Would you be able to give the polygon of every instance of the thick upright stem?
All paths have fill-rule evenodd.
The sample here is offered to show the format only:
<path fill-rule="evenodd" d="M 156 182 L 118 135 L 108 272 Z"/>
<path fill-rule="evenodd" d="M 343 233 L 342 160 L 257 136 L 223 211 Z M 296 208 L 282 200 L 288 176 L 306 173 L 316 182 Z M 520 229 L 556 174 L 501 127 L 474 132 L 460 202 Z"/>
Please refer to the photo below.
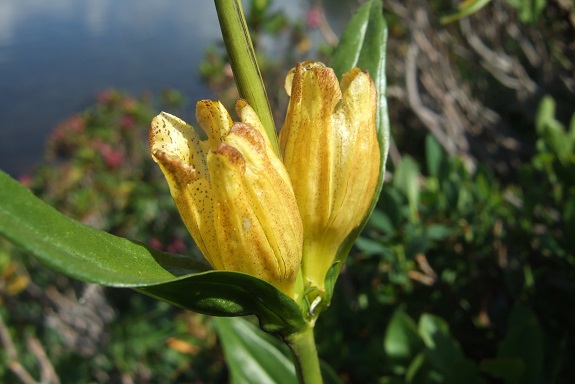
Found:
<path fill-rule="evenodd" d="M 263 125 L 275 151 L 279 156 L 279 149 L 274 121 L 261 74 L 256 59 L 255 53 L 243 12 L 241 0 L 214 0 L 224 41 L 237 87 L 241 97 L 245 99 L 255 110 Z"/>
<path fill-rule="evenodd" d="M 295 365 L 298 378 L 300 384 L 323 384 L 319 361 L 314 338 L 313 327 L 310 326 L 300 331 L 285 338 L 285 341 L 291 350 Z"/>

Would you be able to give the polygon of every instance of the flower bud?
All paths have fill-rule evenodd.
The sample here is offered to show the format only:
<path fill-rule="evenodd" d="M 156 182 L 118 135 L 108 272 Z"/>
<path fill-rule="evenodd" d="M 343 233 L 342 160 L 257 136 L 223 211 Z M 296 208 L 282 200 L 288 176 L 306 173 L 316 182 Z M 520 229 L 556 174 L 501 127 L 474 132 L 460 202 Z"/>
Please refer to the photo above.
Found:
<path fill-rule="evenodd" d="M 192 127 L 176 117 L 163 112 L 153 119 L 150 131 L 150 149 L 154 160 L 158 163 L 168 182 L 172 196 L 185 224 L 207 261 L 216 269 L 247 273 L 269 282 L 290 296 L 294 297 L 294 285 L 301 261 L 302 237 L 302 225 L 295 197 L 287 171 L 275 153 L 254 110 L 243 100 L 238 101 L 236 108 L 242 122 L 234 122 L 220 102 L 204 100 L 197 103 L 196 118 L 200 126 L 207 133 L 207 140 L 202 141 Z"/>
<path fill-rule="evenodd" d="M 380 169 L 380 155 L 376 132 L 377 91 L 368 73 L 355 68 L 344 75 L 340 84 L 333 70 L 315 62 L 305 62 L 290 71 L 286 79 L 286 89 L 290 98 L 286 119 L 280 133 L 279 140 L 284 163 L 292 181 L 304 228 L 303 265 L 303 275 L 307 286 L 315 286 L 323 290 L 327 272 L 334 262 L 339 247 L 349 234 L 360 225 L 368 212 L 375 194 Z"/>

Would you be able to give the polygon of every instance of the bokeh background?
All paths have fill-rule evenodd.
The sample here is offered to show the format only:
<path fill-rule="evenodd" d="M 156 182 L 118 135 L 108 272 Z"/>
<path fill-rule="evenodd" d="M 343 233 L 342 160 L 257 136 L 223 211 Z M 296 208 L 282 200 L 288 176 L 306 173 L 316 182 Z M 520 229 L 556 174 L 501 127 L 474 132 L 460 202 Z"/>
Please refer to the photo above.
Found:
<path fill-rule="evenodd" d="M 387 176 L 377 209 L 351 253 L 337 286 L 334 302 L 316 325 L 319 353 L 345 383 L 575 383 L 575 259 L 575 3 L 571 0 L 494 0 L 470 17 L 445 25 L 439 20 L 455 10 L 457 1 L 384 0 L 384 10 L 389 26 L 388 59 L 388 93 L 392 140 Z M 213 2 L 186 0 L 53 0 L 0 0 L 0 167 L 64 214 L 115 234 L 143 241 L 161 249 L 182 254 L 197 252 L 174 207 L 166 184 L 148 155 L 147 131 L 151 117 L 164 109 L 194 123 L 194 102 L 204 98 L 219 98 L 229 107 L 238 96 L 222 44 Z M 0 382 L 223 383 L 231 380 L 210 318 L 170 307 L 129 290 L 86 285 L 50 271 L 0 237 Z M 283 85 L 284 75 L 298 61 L 317 59 L 328 63 L 339 36 L 361 0 L 244 1 L 278 128 L 282 123 L 287 101 Z"/>

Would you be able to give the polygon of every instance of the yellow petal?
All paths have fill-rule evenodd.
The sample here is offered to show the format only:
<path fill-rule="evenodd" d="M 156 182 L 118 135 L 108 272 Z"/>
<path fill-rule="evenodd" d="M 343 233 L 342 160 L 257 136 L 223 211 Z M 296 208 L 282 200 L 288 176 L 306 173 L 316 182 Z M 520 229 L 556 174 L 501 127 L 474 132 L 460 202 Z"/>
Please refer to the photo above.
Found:
<path fill-rule="evenodd" d="M 300 210 L 305 230 L 305 236 L 315 236 L 323 231 L 328 222 L 331 211 L 332 195 L 333 189 L 331 185 L 336 171 L 333 167 L 333 150 L 332 142 L 337 139 L 336 133 L 332 127 L 332 113 L 341 99 L 341 93 L 337 79 L 332 70 L 324 66 L 314 65 L 306 66 L 299 64 L 294 74 L 292 91 L 285 122 L 280 133 L 279 140 L 284 163 L 290 175 Z"/>
<path fill-rule="evenodd" d="M 226 136 L 233 122 L 225 107 L 218 101 L 202 100 L 196 103 L 196 119 L 201 128 L 206 132 L 210 149 L 213 151 L 217 150 L 222 138 Z"/>
<path fill-rule="evenodd" d="M 281 259 L 283 267 L 279 266 L 285 278 L 294 278 L 301 261 L 301 247 L 303 235 L 303 230 L 297 204 L 289 178 L 284 166 L 277 158 L 271 147 L 264 146 L 264 136 L 247 124 L 235 123 L 225 141 L 239 150 L 246 161 L 245 176 L 247 193 L 252 196 L 254 201 L 253 207 L 257 213 L 259 222 L 265 231 L 276 258 Z"/>
<path fill-rule="evenodd" d="M 219 102 L 202 101 L 197 104 L 196 116 L 200 125 L 208 135 L 208 141 L 201 141 L 192 127 L 176 117 L 163 113 L 154 118 L 150 132 L 150 145 L 153 158 L 160 166 L 168 181 L 172 195 L 184 222 L 201 251 L 215 269 L 230 270 L 247 273 L 270 282 L 290 296 L 295 297 L 294 288 L 301 261 L 303 232 L 299 211 L 287 171 L 273 150 L 257 116 L 252 108 L 244 101 L 237 102 L 237 110 L 242 122 L 233 124 L 227 112 Z"/>
<path fill-rule="evenodd" d="M 207 177 L 207 167 L 205 161 L 205 156 L 206 150 L 202 144 L 198 135 L 193 128 L 182 120 L 168 113 L 163 112 L 153 119 L 149 133 L 150 152 L 156 161 L 156 153 L 161 152 L 165 153 L 171 158 L 181 163 L 183 168 L 188 170 L 180 175 L 181 176 L 194 174 L 194 177 Z M 182 184 L 190 181 L 182 180 Z"/>
<path fill-rule="evenodd" d="M 214 236 L 210 237 L 209 233 L 214 233 L 213 227 L 211 189 L 208 179 L 207 166 L 205 157 L 206 151 L 194 129 L 179 118 L 163 112 L 153 119 L 150 130 L 149 138 L 152 157 L 159 165 L 167 180 L 173 198 L 184 223 L 207 260 L 214 266 L 212 255 L 218 253 L 217 242 Z"/>
<path fill-rule="evenodd" d="M 363 220 L 372 201 L 379 174 L 379 148 L 376 135 L 375 116 L 377 102 L 375 87 L 368 74 L 355 69 L 344 75 L 340 86 L 333 70 L 319 63 L 307 62 L 299 65 L 287 75 L 286 87 L 291 86 L 291 95 L 285 122 L 280 133 L 279 140 L 284 162 L 292 181 L 304 228 L 303 272 L 309 284 L 323 288 L 325 275 L 332 264 L 338 248 L 345 239 Z"/>
<path fill-rule="evenodd" d="M 263 169 L 274 173 L 265 157 L 259 153 L 258 142 L 254 147 L 250 141 L 254 137 L 260 136 L 260 146 L 264 142 L 260 134 L 247 125 L 235 124 L 228 137 L 232 136 L 231 141 L 240 146 L 239 150 L 225 143 L 221 144 L 217 151 L 208 155 L 208 163 L 215 194 L 215 225 L 220 246 L 220 255 L 224 269 L 248 273 L 270 282 L 293 297 L 294 282 L 301 259 L 301 223 L 300 225 L 299 239 L 293 235 L 294 230 L 284 213 L 269 203 L 277 204 L 276 196 L 269 175 L 260 173 Z M 297 208 L 292 192 L 290 204 L 297 217 Z M 252 163 L 242 156 L 241 149 L 252 159 L 256 159 L 257 163 Z M 246 131 L 252 131 L 246 137 Z"/>
<path fill-rule="evenodd" d="M 330 221 L 334 227 L 346 228 L 343 233 L 348 233 L 359 225 L 371 205 L 372 199 L 365 196 L 372 196 L 378 182 L 380 161 L 379 150 L 375 127 L 376 121 L 376 109 L 377 97 L 375 87 L 368 74 L 360 71 L 356 68 L 344 75 L 342 80 L 343 100 L 334 113 L 333 120 L 334 126 L 339 127 L 342 139 L 335 143 L 337 150 L 342 156 L 334 158 L 334 168 L 338 169 L 334 185 L 340 185 L 333 193 L 333 209 Z M 347 207 L 339 210 L 335 207 Z"/>
<path fill-rule="evenodd" d="M 271 147 L 271 145 L 267 136 L 265 129 L 262 124 L 254 109 L 243 99 L 239 99 L 235 105 L 236 112 L 241 122 L 248 124 L 260 133 L 264 139 L 267 145 Z"/>

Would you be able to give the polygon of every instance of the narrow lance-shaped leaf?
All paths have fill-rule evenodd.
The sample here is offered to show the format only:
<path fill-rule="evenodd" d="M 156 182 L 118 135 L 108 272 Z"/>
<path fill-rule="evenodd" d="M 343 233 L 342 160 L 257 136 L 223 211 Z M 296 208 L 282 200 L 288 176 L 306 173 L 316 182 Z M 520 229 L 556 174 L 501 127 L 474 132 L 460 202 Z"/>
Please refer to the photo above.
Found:
<path fill-rule="evenodd" d="M 63 215 L 36 197 L 26 188 L 0 170 L 0 234 L 54 270 L 80 280 L 110 286 L 135 288 L 144 293 L 182 308 L 213 315 L 226 316 L 257 315 L 265 331 L 275 333 L 292 332 L 304 323 L 297 303 L 274 287 L 264 281 L 245 274 L 225 271 L 213 271 L 203 258 L 194 256 L 183 256 L 164 253 L 144 244 L 118 237 L 75 221 Z"/>
<path fill-rule="evenodd" d="M 491 2 L 491 0 L 467 0 L 458 4 L 457 11 L 452 14 L 442 17 L 440 21 L 443 24 L 447 24 L 458 20 L 471 15 L 477 12 Z"/>
<path fill-rule="evenodd" d="M 151 296 L 183 308 L 210 315 L 219 316 L 244 316 L 253 314 L 257 316 L 261 326 L 266 332 L 286 335 L 294 332 L 305 325 L 301 310 L 295 301 L 270 284 L 260 279 L 243 273 L 226 271 L 210 271 L 203 273 L 191 275 L 166 283 L 138 288 L 138 290 Z"/>
<path fill-rule="evenodd" d="M 296 373 L 292 362 L 279 348 L 279 344 L 274 339 L 243 319 L 233 318 L 217 318 L 216 323 L 217 329 L 230 372 L 231 382 L 235 384 L 252 383 L 272 384 L 279 383 L 297 383 Z"/>
<path fill-rule="evenodd" d="M 63 215 L 36 197 L 26 188 L 6 174 L 0 171 L 0 233 L 20 248 L 29 253 L 49 267 L 76 279 L 110 286 L 127 287 L 142 286 L 167 282 L 173 280 L 182 275 L 210 270 L 210 266 L 201 258 L 191 256 L 185 257 L 161 252 L 147 245 L 115 236 L 80 223 Z"/>

